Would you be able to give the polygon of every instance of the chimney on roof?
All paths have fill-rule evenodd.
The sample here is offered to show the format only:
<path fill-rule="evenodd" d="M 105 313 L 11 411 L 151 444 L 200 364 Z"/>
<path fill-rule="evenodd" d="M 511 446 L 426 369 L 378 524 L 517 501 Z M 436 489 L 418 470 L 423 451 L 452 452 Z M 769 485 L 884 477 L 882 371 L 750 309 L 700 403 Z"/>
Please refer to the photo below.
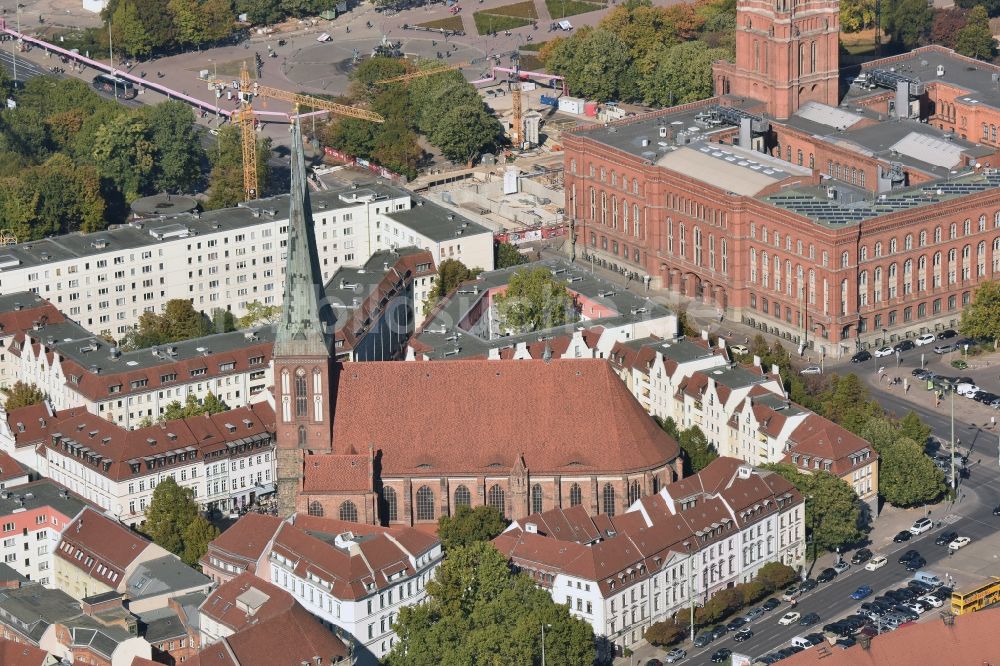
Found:
<path fill-rule="evenodd" d="M 707 330 L 703 329 L 701 331 L 701 336 L 702 340 L 707 341 L 709 340 L 709 334 Z"/>
<path fill-rule="evenodd" d="M 718 346 L 719 349 L 723 349 L 723 351 L 726 347 L 726 342 L 724 338 L 720 335 L 717 342 Z"/>
<path fill-rule="evenodd" d="M 941 613 L 942 620 L 946 626 L 953 626 L 955 618 L 954 614 L 946 611 Z"/>
<path fill-rule="evenodd" d="M 779 370 L 779 366 L 776 364 L 772 364 L 771 367 L 771 374 L 778 375 L 780 371 Z"/>
<path fill-rule="evenodd" d="M 858 642 L 861 648 L 866 651 L 870 649 L 871 641 L 871 637 L 867 635 L 862 633 L 859 637 Z"/>

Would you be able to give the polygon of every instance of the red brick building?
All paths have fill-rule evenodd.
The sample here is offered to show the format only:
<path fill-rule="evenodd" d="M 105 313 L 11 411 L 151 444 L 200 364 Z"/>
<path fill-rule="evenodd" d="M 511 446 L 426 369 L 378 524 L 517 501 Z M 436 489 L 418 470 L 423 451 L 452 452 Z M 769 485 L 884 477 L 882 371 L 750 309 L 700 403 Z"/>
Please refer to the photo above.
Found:
<path fill-rule="evenodd" d="M 961 308 L 970 302 L 977 283 L 1000 276 L 1000 177 L 996 169 L 1000 102 L 994 79 L 1000 69 L 935 46 L 868 64 L 858 79 L 836 81 L 836 3 L 812 2 L 790 8 L 747 0 L 738 3 L 736 64 L 716 63 L 717 97 L 603 125 L 588 125 L 564 134 L 566 209 L 573 223 L 576 255 L 696 299 L 748 324 L 832 356 L 957 325 Z"/>

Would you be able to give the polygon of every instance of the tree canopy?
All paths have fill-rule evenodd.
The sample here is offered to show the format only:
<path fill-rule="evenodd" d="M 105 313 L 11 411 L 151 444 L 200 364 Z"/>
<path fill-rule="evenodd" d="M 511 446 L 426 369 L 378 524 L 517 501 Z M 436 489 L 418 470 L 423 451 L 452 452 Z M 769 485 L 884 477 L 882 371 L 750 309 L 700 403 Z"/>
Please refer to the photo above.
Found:
<path fill-rule="evenodd" d="M 401 609 L 395 628 L 398 639 L 384 662 L 390 666 L 437 666 L 441 664 L 474 664 L 495 665 L 540 663 L 542 645 L 539 627 L 546 625 L 544 647 L 546 658 L 552 664 L 592 664 L 595 658 L 594 636 L 589 624 L 570 615 L 567 605 L 554 603 L 548 592 L 539 588 L 524 574 L 512 574 L 507 559 L 488 542 L 478 541 L 451 550 L 427 587 L 428 598 L 426 603 Z"/>
<path fill-rule="evenodd" d="M 459 504 L 453 516 L 444 515 L 439 518 L 438 529 L 438 535 L 446 552 L 461 546 L 467 546 L 478 541 L 490 541 L 501 533 L 507 527 L 508 523 L 497 508 L 485 505 L 481 505 L 474 508 Z"/>
<path fill-rule="evenodd" d="M 190 301 L 186 299 L 171 299 L 165 303 L 162 314 L 154 312 L 145 312 L 141 315 L 137 326 L 126 334 L 121 341 L 121 348 L 129 350 L 140 349 L 203 336 L 218 332 L 227 332 L 235 329 L 235 320 L 230 313 L 228 317 L 213 312 L 214 317 L 210 320 L 205 314 L 194 309 Z"/>
<path fill-rule="evenodd" d="M 426 317 L 433 309 L 439 300 L 450 293 L 462 283 L 475 278 L 482 272 L 482 268 L 467 268 L 461 261 L 454 259 L 444 259 L 438 266 L 438 272 L 433 280 L 426 300 L 423 307 L 423 313 Z"/>
<path fill-rule="evenodd" d="M 146 58 L 156 53 L 220 43 L 230 38 L 237 31 L 236 14 L 231 0 L 110 0 L 101 13 L 102 21 L 110 23 L 115 50 L 130 56 Z M 286 14 L 278 12 L 274 18 L 280 18 Z M 108 34 L 104 28 L 105 43 Z"/>
<path fill-rule="evenodd" d="M 178 485 L 173 477 L 168 476 L 158 483 L 153 493 L 151 501 L 145 512 L 146 519 L 143 530 L 155 543 L 171 553 L 181 556 L 185 550 L 184 532 L 199 514 L 197 505 L 194 500 L 192 490 Z"/>
<path fill-rule="evenodd" d="M 217 137 L 217 146 L 207 154 L 212 167 L 208 180 L 208 198 L 205 203 L 205 208 L 210 210 L 234 206 L 244 199 L 242 138 L 239 126 L 229 124 L 220 128 Z M 257 172 L 258 192 L 262 195 L 269 189 L 271 178 L 271 170 L 266 158 L 271 152 L 271 138 L 260 136 L 257 143 Z"/>
<path fill-rule="evenodd" d="M 958 53 L 970 57 L 985 60 L 991 59 L 996 49 L 997 44 L 989 24 L 989 16 L 986 8 L 982 5 L 975 5 L 968 14 L 965 26 L 958 31 L 955 48 Z"/>
<path fill-rule="evenodd" d="M 188 394 L 183 404 L 178 401 L 171 402 L 164 408 L 164 412 L 159 421 L 163 422 L 173 420 L 188 418 L 205 414 L 213 414 L 226 411 L 230 408 L 212 392 L 208 392 L 203 400 L 199 400 L 192 394 Z"/>
<path fill-rule="evenodd" d="M 932 17 L 932 11 L 926 0 L 894 0 L 889 3 L 888 10 L 883 9 L 887 30 L 892 37 L 892 41 L 903 50 L 910 50 L 922 44 L 926 39 L 931 29 Z"/>
<path fill-rule="evenodd" d="M 541 330 L 561 326 L 576 320 L 573 298 L 563 281 L 557 280 L 549 269 L 542 267 L 516 270 L 510 278 L 505 292 L 494 297 L 498 318 L 502 329 L 518 333 Z"/>
<path fill-rule="evenodd" d="M 685 476 L 699 472 L 719 456 L 715 448 L 708 440 L 704 433 L 696 424 L 689 428 L 678 432 L 676 438 L 684 454 L 684 472 Z"/>
<path fill-rule="evenodd" d="M 849 33 L 858 32 L 873 27 L 875 18 L 876 0 L 842 0 L 840 4 L 840 24 L 842 31 Z"/>
<path fill-rule="evenodd" d="M 793 484 L 806 499 L 805 525 L 817 549 L 829 550 L 856 542 L 869 530 L 862 511 L 861 503 L 851 486 L 840 478 L 825 471 L 816 471 L 806 475 L 787 463 L 762 466 L 776 472 Z"/>
<path fill-rule="evenodd" d="M 275 323 L 281 312 L 281 305 L 266 305 L 257 300 L 249 302 L 246 306 L 246 314 L 238 320 L 239 328 L 248 328 L 264 324 L 270 324 Z"/>
<path fill-rule="evenodd" d="M 220 533 L 219 529 L 213 525 L 203 515 L 199 515 L 185 527 L 182 533 L 183 551 L 181 555 L 182 560 L 190 566 L 196 566 L 201 557 L 207 552 L 208 546 Z"/>
<path fill-rule="evenodd" d="M 977 288 L 972 303 L 963 309 L 959 326 L 962 333 L 973 338 L 983 338 L 993 340 L 995 345 L 1000 338 L 1000 282 L 990 281 L 981 283 Z"/>
<path fill-rule="evenodd" d="M 15 409 L 40 403 L 47 399 L 47 396 L 37 385 L 19 380 L 10 386 L 0 388 L 0 392 L 4 397 L 4 402 L 3 407 L 5 411 L 9 412 Z"/>

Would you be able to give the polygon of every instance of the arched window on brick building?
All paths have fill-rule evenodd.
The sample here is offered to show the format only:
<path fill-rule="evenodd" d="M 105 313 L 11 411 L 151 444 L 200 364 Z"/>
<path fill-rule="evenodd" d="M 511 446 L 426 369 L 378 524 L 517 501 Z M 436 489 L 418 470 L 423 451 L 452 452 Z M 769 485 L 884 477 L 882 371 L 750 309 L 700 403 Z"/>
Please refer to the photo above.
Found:
<path fill-rule="evenodd" d="M 398 512 L 397 495 L 395 489 L 391 487 L 383 487 L 382 492 L 383 512 L 383 517 L 387 522 L 398 521 Z"/>
<path fill-rule="evenodd" d="M 325 514 L 322 505 L 317 501 L 313 501 L 308 504 L 307 511 L 308 515 L 312 516 L 321 517 Z"/>
<path fill-rule="evenodd" d="M 576 506 L 582 504 L 582 493 L 581 488 L 578 483 L 573 483 L 570 489 L 570 507 Z"/>
<path fill-rule="evenodd" d="M 543 490 L 541 484 L 534 484 L 531 489 L 531 509 L 532 513 L 539 513 L 543 511 Z"/>
<path fill-rule="evenodd" d="M 629 505 L 631 505 L 639 499 L 641 495 L 640 486 L 639 482 L 635 480 L 631 482 L 629 487 L 628 500 Z"/>
<path fill-rule="evenodd" d="M 603 488 L 602 493 L 602 505 L 603 513 L 612 517 L 615 515 L 615 489 L 610 483 L 606 483 Z"/>
<path fill-rule="evenodd" d="M 416 516 L 417 520 L 432 520 L 435 518 L 434 493 L 427 485 L 420 487 L 416 494 Z"/>
<path fill-rule="evenodd" d="M 455 500 L 454 502 L 456 507 L 461 506 L 471 506 L 471 494 L 468 488 L 464 485 L 459 485 L 455 492 Z"/>
<path fill-rule="evenodd" d="M 339 508 L 339 519 L 343 521 L 354 522 L 358 522 L 358 513 L 356 505 L 352 501 L 348 500 L 342 503 Z"/>
<path fill-rule="evenodd" d="M 503 489 L 497 484 L 490 487 L 487 497 L 487 504 L 497 509 L 501 514 L 505 514 L 505 494 Z"/>

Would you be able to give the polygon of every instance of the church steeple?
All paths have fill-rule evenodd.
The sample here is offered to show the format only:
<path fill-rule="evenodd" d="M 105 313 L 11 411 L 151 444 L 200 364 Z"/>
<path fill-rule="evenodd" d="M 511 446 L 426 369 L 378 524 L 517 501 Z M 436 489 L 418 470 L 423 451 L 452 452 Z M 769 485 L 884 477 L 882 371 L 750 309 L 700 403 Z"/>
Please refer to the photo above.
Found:
<path fill-rule="evenodd" d="M 291 183 L 284 294 L 281 318 L 277 324 L 274 355 L 330 355 L 330 334 L 332 330 L 321 313 L 320 307 L 323 282 L 315 243 L 308 184 L 306 176 L 300 127 L 297 121 L 291 125 L 292 156 L 291 161 Z"/>

